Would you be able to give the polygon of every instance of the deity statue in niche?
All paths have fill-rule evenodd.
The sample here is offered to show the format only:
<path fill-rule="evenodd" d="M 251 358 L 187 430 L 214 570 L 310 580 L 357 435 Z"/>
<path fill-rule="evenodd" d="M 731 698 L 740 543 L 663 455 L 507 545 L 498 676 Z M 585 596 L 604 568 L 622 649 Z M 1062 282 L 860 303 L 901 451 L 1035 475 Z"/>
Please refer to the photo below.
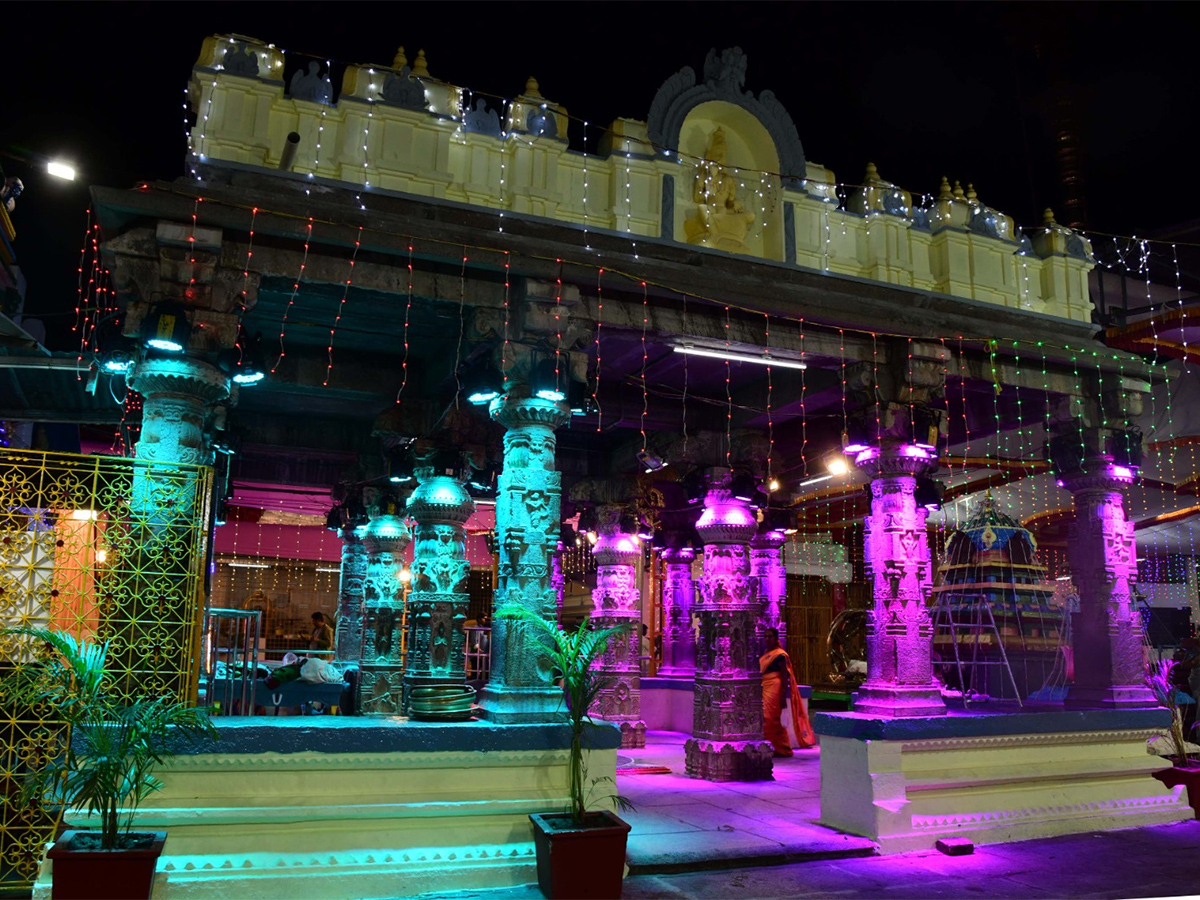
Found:
<path fill-rule="evenodd" d="M 719 126 L 714 132 L 702 163 L 696 175 L 692 201 L 697 204 L 697 212 L 683 224 L 687 242 L 735 252 L 744 252 L 745 238 L 755 219 L 754 213 L 746 211 L 736 195 L 737 181 L 727 170 L 725 165 L 727 153 L 725 133 Z"/>

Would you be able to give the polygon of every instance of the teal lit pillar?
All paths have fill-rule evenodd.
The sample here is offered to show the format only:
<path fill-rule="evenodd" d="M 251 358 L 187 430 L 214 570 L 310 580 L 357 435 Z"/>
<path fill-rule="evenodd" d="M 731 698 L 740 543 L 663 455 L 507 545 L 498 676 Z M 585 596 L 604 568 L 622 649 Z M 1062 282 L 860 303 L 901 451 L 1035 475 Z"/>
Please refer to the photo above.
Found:
<path fill-rule="evenodd" d="M 402 555 L 411 538 L 409 530 L 403 519 L 390 510 L 371 519 L 364 540 L 368 554 L 367 573 L 364 582 L 364 615 L 360 664 L 359 709 L 365 715 L 397 715 L 401 713 L 403 685 L 403 634 L 404 588 L 399 576 L 403 564 Z"/>
<path fill-rule="evenodd" d="M 367 573 L 368 555 L 364 540 L 365 526 L 351 526 L 338 531 L 343 542 L 340 575 L 337 623 L 335 646 L 338 662 L 344 665 L 356 665 L 361 657 L 363 641 L 364 585 Z"/>
<path fill-rule="evenodd" d="M 505 428 L 503 469 L 499 477 L 496 510 L 497 547 L 499 559 L 495 605 L 517 604 L 553 622 L 556 615 L 556 592 L 551 582 L 552 562 L 560 536 L 561 475 L 555 468 L 555 430 L 569 421 L 570 411 L 565 402 L 533 397 L 526 386 L 520 385 L 491 403 L 491 416 Z M 491 677 L 480 698 L 484 718 L 500 723 L 555 722 L 563 695 L 552 683 L 536 638 L 498 617 L 493 619 Z"/>
<path fill-rule="evenodd" d="M 408 648 L 404 678 L 404 693 L 406 710 L 414 686 L 465 685 L 464 626 L 469 600 L 467 585 L 469 566 L 466 554 L 465 524 L 476 506 L 459 479 L 444 475 L 435 475 L 433 468 L 419 468 L 414 472 L 419 484 L 407 501 L 407 511 L 414 524 L 413 558 L 411 568 L 411 592 L 408 599 Z"/>

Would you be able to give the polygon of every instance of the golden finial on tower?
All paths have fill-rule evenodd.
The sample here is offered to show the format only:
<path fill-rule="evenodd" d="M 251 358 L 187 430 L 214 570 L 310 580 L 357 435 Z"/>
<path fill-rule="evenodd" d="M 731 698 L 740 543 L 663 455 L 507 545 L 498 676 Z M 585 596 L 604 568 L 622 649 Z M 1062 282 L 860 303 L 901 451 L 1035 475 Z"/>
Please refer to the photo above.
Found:
<path fill-rule="evenodd" d="M 425 77 L 429 76 L 425 54 L 423 49 L 420 49 L 413 64 L 412 70 L 412 74 L 416 76 Z"/>
<path fill-rule="evenodd" d="M 974 188 L 972 183 L 968 183 L 967 187 L 966 196 L 968 200 L 975 201 L 977 200 L 977 194 Z"/>
<path fill-rule="evenodd" d="M 541 98 L 538 81 L 531 75 L 527 80 L 524 93 L 528 96 L 534 98 Z"/>
<path fill-rule="evenodd" d="M 958 200 L 964 200 L 964 193 L 960 181 L 956 180 L 954 184 L 953 197 Z"/>
<path fill-rule="evenodd" d="M 1057 226 L 1058 224 L 1055 219 L 1052 209 L 1046 208 L 1043 213 L 1043 223 L 1047 228 Z"/>
<path fill-rule="evenodd" d="M 406 58 L 404 48 L 401 44 L 398 48 L 392 62 L 392 68 L 397 69 L 402 69 L 408 65 L 407 56 Z"/>
<path fill-rule="evenodd" d="M 867 162 L 866 173 L 864 177 L 864 183 L 870 184 L 881 180 L 878 173 L 876 165 L 872 162 Z"/>
<path fill-rule="evenodd" d="M 937 200 L 951 200 L 953 196 L 947 177 L 943 175 Z"/>

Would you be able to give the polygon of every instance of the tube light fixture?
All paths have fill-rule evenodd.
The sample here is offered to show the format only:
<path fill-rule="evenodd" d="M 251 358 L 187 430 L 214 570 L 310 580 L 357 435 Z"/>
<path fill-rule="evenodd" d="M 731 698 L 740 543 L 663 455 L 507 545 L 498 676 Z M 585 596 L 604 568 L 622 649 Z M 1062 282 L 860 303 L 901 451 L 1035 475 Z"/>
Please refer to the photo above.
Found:
<path fill-rule="evenodd" d="M 47 162 L 47 173 L 51 176 L 71 181 L 75 180 L 76 176 L 76 171 L 74 167 L 66 163 L 59 161 L 52 160 Z"/>
<path fill-rule="evenodd" d="M 804 481 L 799 484 L 799 487 L 806 487 L 832 479 L 834 477 L 831 473 L 827 475 L 819 476 Z"/>
<path fill-rule="evenodd" d="M 264 569 L 271 568 L 268 564 L 232 561 L 225 563 L 230 567 L 235 568 Z"/>
<path fill-rule="evenodd" d="M 319 573 L 340 573 L 342 569 L 334 567 L 318 567 L 314 570 Z"/>
<path fill-rule="evenodd" d="M 722 350 L 700 348 L 689 345 L 678 345 L 673 348 L 675 352 L 735 362 L 748 362 L 762 365 L 803 370 L 807 368 L 807 364 L 796 360 L 770 356 L 758 356 Z"/>

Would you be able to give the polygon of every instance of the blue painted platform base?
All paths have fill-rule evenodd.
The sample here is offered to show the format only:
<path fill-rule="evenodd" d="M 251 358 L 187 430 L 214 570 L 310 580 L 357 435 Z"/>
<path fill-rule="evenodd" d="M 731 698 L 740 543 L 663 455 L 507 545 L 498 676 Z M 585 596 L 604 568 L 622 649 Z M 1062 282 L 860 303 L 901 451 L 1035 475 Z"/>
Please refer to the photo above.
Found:
<path fill-rule="evenodd" d="M 562 810 L 567 807 L 569 729 L 563 725 L 499 725 L 489 722 L 421 723 L 394 717 L 250 717 L 218 720 L 219 741 L 174 757 L 160 770 L 165 789 L 146 799 L 134 828 L 169 832 L 156 877 L 155 900 L 308 897 L 342 900 L 522 884 L 536 880 L 530 813 Z M 588 778 L 614 777 L 619 729 L 603 724 L 589 729 Z M 45 864 L 34 891 L 36 899 L 49 898 L 50 863 Z M 72 824 L 87 824 L 87 816 L 71 815 Z"/>

